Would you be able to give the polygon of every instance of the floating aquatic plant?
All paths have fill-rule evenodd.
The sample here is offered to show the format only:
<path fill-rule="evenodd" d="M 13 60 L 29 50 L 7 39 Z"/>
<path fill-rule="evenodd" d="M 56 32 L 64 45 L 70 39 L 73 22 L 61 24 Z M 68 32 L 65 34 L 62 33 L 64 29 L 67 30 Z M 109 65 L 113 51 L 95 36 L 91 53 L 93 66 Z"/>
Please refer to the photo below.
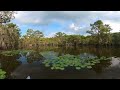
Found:
<path fill-rule="evenodd" d="M 7 73 L 1 69 L 0 70 L 0 79 L 3 79 L 7 76 L 5 74 Z"/>
<path fill-rule="evenodd" d="M 10 56 L 19 55 L 21 53 L 24 55 L 28 53 L 28 52 L 32 52 L 34 50 L 13 50 L 11 51 L 4 51 L 0 53 L 1 54 L 5 56 Z"/>
<path fill-rule="evenodd" d="M 83 68 L 89 68 L 87 69 L 93 68 L 91 67 L 97 63 L 100 63 L 101 60 L 107 60 L 111 58 L 102 57 L 100 58 L 97 57 L 93 58 L 94 57 L 90 58 L 91 57 L 87 58 L 81 58 L 80 56 L 76 56 L 68 54 L 65 55 L 61 56 L 60 56 L 56 58 L 52 59 L 48 59 L 44 60 L 43 65 L 44 63 L 46 67 L 51 67 L 52 71 L 54 69 L 64 70 L 66 67 L 70 66 L 74 67 L 78 70 L 82 69 Z"/>

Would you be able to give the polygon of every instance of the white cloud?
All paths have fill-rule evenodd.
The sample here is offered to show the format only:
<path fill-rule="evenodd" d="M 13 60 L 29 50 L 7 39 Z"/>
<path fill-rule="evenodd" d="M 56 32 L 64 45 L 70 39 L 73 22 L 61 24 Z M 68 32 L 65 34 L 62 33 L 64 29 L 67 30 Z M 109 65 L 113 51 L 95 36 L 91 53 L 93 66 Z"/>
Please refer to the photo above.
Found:
<path fill-rule="evenodd" d="M 76 24 L 72 23 L 70 26 L 70 29 L 75 31 L 79 31 L 80 29 L 80 27 L 74 25 Z"/>
<path fill-rule="evenodd" d="M 83 34 L 85 35 L 87 30 L 89 29 L 90 23 L 94 23 L 95 21 L 99 19 L 103 20 L 104 23 L 109 24 L 112 28 L 113 29 L 112 32 L 118 32 L 120 29 L 120 11 L 18 11 L 18 14 L 15 15 L 15 21 L 19 24 L 28 25 L 28 24 L 32 25 L 36 25 L 36 24 L 41 26 L 46 25 L 48 25 L 52 23 L 52 22 L 56 23 L 56 22 L 65 26 L 66 30 L 63 30 L 68 33 L 68 32 L 71 33 L 78 33 Z M 67 24 L 64 24 L 68 22 L 72 22 L 72 24 L 66 25 Z M 54 35 L 53 34 L 52 32 L 50 36 Z M 83 26 L 84 24 L 84 28 Z"/>
<path fill-rule="evenodd" d="M 113 30 L 110 32 L 119 32 L 120 30 L 120 24 L 116 22 L 112 22 L 112 21 L 107 20 L 103 22 L 106 24 L 109 24 Z"/>
<path fill-rule="evenodd" d="M 16 19 L 17 20 L 22 23 L 30 23 L 35 24 L 33 23 L 37 24 L 35 23 L 41 24 L 45 24 L 57 21 L 58 22 L 72 21 L 79 22 L 87 22 L 85 23 L 90 22 L 88 23 L 92 22 L 92 20 L 98 19 L 109 20 L 117 22 L 120 22 L 120 11 L 18 11 L 18 14 L 15 15 Z"/>
<path fill-rule="evenodd" d="M 78 22 L 87 21 L 85 22 L 90 21 L 87 19 L 91 17 L 93 13 L 89 11 L 90 12 L 86 11 L 22 11 L 24 12 L 20 11 L 19 13 L 19 10 L 17 15 L 16 13 L 16 20 L 21 23 L 28 24 L 37 24 L 41 25 L 48 24 L 52 22 L 58 22 L 63 23 L 67 21 L 71 21 Z"/>
<path fill-rule="evenodd" d="M 70 24 L 64 28 L 64 29 L 67 35 L 68 33 L 73 34 L 78 34 L 83 35 L 87 35 L 89 34 L 85 32 L 88 30 L 90 30 L 90 26 L 88 25 L 89 26 L 85 25 L 78 25 L 74 23 L 72 23 Z"/>

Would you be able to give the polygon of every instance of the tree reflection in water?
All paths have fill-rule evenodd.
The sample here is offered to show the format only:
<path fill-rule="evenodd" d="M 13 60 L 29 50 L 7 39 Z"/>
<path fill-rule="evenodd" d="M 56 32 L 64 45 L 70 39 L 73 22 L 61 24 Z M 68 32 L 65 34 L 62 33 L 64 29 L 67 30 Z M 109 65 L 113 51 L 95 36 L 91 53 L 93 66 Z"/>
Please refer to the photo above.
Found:
<path fill-rule="evenodd" d="M 21 64 L 20 62 L 15 59 L 19 57 L 17 56 L 8 56 L 0 55 L 0 59 L 1 69 L 3 69 L 6 73 L 6 78 L 9 78 L 9 76 L 11 73 L 12 72 Z"/>
<path fill-rule="evenodd" d="M 39 52 L 33 51 L 35 52 L 29 52 L 25 55 L 24 55 L 20 53 L 20 58 L 18 59 L 16 59 L 22 63 L 22 64 L 26 64 L 38 62 L 44 60 L 44 58 Z"/>
<path fill-rule="evenodd" d="M 27 57 L 27 62 L 29 63 L 33 63 L 38 62 L 36 63 L 41 62 L 45 59 L 39 52 L 38 52 L 31 52 Z"/>

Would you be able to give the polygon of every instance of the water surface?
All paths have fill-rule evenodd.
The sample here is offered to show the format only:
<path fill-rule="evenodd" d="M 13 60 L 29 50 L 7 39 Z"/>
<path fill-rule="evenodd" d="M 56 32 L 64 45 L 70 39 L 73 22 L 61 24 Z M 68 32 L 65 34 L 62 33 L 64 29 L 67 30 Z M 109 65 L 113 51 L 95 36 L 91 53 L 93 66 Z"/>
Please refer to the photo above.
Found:
<path fill-rule="evenodd" d="M 61 48 L 55 47 L 40 47 L 42 48 L 33 53 L 27 53 L 27 55 L 22 55 L 8 56 L 0 55 L 0 67 L 7 72 L 7 78 L 10 79 L 24 79 L 28 77 L 26 76 L 30 76 L 33 79 L 119 79 L 120 77 L 120 48 L 103 48 L 85 47 L 75 47 L 77 48 L 71 47 L 63 48 L 62 46 Z M 73 67 L 69 67 L 62 71 L 60 70 L 51 70 L 51 68 L 47 67 L 46 68 L 44 64 L 41 63 L 46 59 L 51 59 L 66 54 L 75 55 L 79 55 L 82 57 L 91 56 L 91 57 L 95 56 L 100 57 L 102 56 L 111 57 L 113 58 L 111 60 L 103 61 L 99 62 L 101 63 L 96 64 L 91 68 L 93 69 L 86 69 L 77 70 Z"/>

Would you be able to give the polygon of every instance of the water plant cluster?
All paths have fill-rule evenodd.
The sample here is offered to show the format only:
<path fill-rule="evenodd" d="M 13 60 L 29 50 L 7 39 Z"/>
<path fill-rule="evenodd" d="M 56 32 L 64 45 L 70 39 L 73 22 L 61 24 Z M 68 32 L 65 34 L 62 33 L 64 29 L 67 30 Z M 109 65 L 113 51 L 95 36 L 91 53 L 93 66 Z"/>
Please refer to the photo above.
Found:
<path fill-rule="evenodd" d="M 5 56 L 10 56 L 19 55 L 20 53 L 24 55 L 28 53 L 28 52 L 32 52 L 34 50 L 12 50 L 10 51 L 2 51 L 0 54 L 4 55 Z"/>
<path fill-rule="evenodd" d="M 5 76 L 6 72 L 1 69 L 0 70 L 0 79 L 5 79 L 6 75 Z"/>
<path fill-rule="evenodd" d="M 80 55 L 74 56 L 76 55 L 65 54 L 67 55 L 60 56 L 56 58 L 52 59 L 47 59 L 43 61 L 43 65 L 44 63 L 46 67 L 51 67 L 52 71 L 53 69 L 62 70 L 63 70 L 67 67 L 72 66 L 70 67 L 74 67 L 78 70 L 82 69 L 83 68 L 89 68 L 87 69 L 93 68 L 91 67 L 97 63 L 100 63 L 101 60 L 109 60 L 111 59 L 103 56 L 99 58 L 97 57 L 92 58 L 94 57 L 90 58 L 92 57 L 81 58 Z"/>

